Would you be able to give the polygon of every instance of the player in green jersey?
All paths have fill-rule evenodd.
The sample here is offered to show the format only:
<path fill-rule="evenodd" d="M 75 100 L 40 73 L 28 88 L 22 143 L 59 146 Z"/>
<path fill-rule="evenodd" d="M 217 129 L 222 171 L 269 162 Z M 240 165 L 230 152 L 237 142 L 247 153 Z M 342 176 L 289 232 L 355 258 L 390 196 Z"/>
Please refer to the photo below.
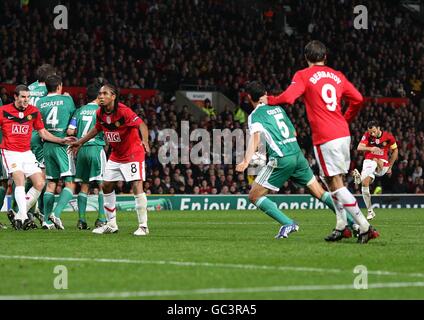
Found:
<path fill-rule="evenodd" d="M 68 203 L 73 197 L 75 186 L 73 181 L 75 173 L 75 167 L 72 154 L 67 150 L 67 146 L 56 144 L 49 142 L 45 142 L 43 147 L 46 171 L 47 184 L 46 191 L 44 195 L 44 216 L 43 229 L 49 229 L 53 228 L 49 220 L 59 229 L 64 229 L 60 216 L 62 211 Z M 68 125 L 75 110 L 75 106 L 71 96 L 61 94 L 62 90 L 62 80 L 60 76 L 56 75 L 50 75 L 46 80 L 46 86 L 48 91 L 48 95 L 39 99 L 37 103 L 37 106 L 41 113 L 43 120 L 46 129 L 55 136 L 61 138 L 65 138 Z M 64 180 L 65 186 L 62 191 L 55 209 L 53 211 L 54 201 L 54 194 L 59 178 Z"/>
<path fill-rule="evenodd" d="M 94 138 L 85 143 L 79 150 L 76 159 L 76 169 L 75 182 L 81 182 L 81 189 L 78 195 L 78 204 L 79 220 L 76 226 L 81 230 L 88 230 L 89 228 L 87 224 L 86 217 L 87 196 L 91 182 L 97 182 L 99 189 L 98 201 L 99 207 L 99 212 L 98 217 L 95 223 L 95 228 L 101 227 L 107 222 L 104 210 L 104 201 L 102 187 L 104 169 L 107 159 L 104 151 L 105 141 L 103 135 L 103 131 Z M 85 136 L 89 130 L 95 126 L 96 120 L 96 112 L 99 107 L 96 100 L 101 86 L 98 84 L 91 84 L 87 89 L 87 100 L 92 101 L 76 110 L 68 126 L 68 135 L 74 135 L 79 139 Z"/>
<path fill-rule="evenodd" d="M 258 147 L 261 133 L 265 136 L 267 153 L 269 158 L 267 165 L 263 167 L 252 186 L 249 195 L 249 200 L 259 208 L 282 225 L 276 238 L 287 238 L 290 233 L 298 231 L 299 227 L 295 222 L 278 209 L 277 205 L 266 196 L 269 190 L 277 191 L 289 178 L 298 185 L 307 187 L 313 196 L 320 200 L 334 211 L 334 205 L 330 193 L 325 191 L 316 179 L 298 144 L 294 126 L 281 106 L 270 107 L 259 103 L 259 98 L 266 93 L 264 85 L 255 81 L 247 85 L 246 90 L 250 102 L 254 108 L 248 119 L 249 128 L 251 136 L 243 161 L 237 165 L 236 170 L 242 172 L 247 168 Z M 345 237 L 352 237 L 351 231 L 347 227 Z"/>

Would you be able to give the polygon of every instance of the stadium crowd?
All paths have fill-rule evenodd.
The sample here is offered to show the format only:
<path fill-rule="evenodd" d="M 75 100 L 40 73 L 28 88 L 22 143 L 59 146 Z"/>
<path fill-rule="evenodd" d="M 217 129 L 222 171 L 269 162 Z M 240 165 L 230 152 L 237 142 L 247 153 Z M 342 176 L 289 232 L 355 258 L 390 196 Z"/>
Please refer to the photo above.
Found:
<path fill-rule="evenodd" d="M 106 78 L 124 88 L 158 89 L 161 93 L 143 102 L 139 96 L 123 96 L 122 101 L 138 113 L 148 123 L 152 147 L 147 162 L 147 180 L 145 187 L 148 193 L 165 193 L 224 194 L 247 193 L 250 178 L 236 173 L 233 165 L 216 165 L 206 162 L 200 165 L 161 165 L 158 160 L 158 151 L 161 145 L 158 139 L 162 129 L 172 128 L 179 132 L 181 121 L 190 121 L 190 129 L 247 129 L 246 118 L 229 111 L 206 115 L 203 121 L 195 123 L 187 109 L 179 110 L 170 98 L 180 86 L 189 84 L 202 88 L 214 88 L 224 93 L 245 111 L 250 109 L 245 99 L 240 98 L 245 82 L 251 79 L 263 81 L 271 93 L 279 93 L 288 85 L 295 71 L 305 66 L 301 50 L 310 39 L 321 39 L 330 49 L 328 64 L 346 74 L 364 96 L 410 97 L 411 103 L 406 106 L 380 105 L 368 103 L 352 126 L 352 169 L 361 167 L 363 156 L 354 150 L 366 128 L 367 121 L 379 119 L 383 129 L 392 132 L 397 139 L 400 152 L 392 173 L 380 179 L 373 186 L 376 192 L 393 193 L 424 193 L 424 151 L 421 147 L 424 143 L 424 107 L 422 82 L 424 78 L 424 29 L 414 23 L 411 15 L 398 9 L 398 5 L 388 1 L 369 1 L 369 30 L 354 30 L 353 25 L 352 1 L 345 0 L 319 1 L 312 0 L 273 2 L 273 14 L 263 15 L 264 9 L 257 4 L 247 6 L 236 0 L 226 1 L 213 0 L 135 1 L 122 2 L 117 0 L 68 3 L 70 31 L 56 30 L 44 23 L 47 17 L 53 17 L 51 10 L 30 7 L 30 14 L 21 10 L 15 1 L 7 0 L 0 3 L 0 83 L 31 83 L 36 69 L 43 61 L 56 66 L 64 81 L 64 86 L 85 86 L 96 77 Z M 317 173 L 304 107 L 297 102 L 293 107 L 285 108 L 297 129 L 298 139 L 313 169 Z M 280 193 L 301 193 L 306 191 L 286 182 Z M 286 35 L 283 20 L 284 5 L 292 8 L 286 12 L 288 25 L 293 28 L 293 34 Z M 117 187 L 118 194 L 130 192 L 129 186 L 121 182 Z M 9 102 L 10 98 L 3 87 L 0 92 L 3 103 Z M 357 193 L 361 192 L 349 177 L 349 187 Z M 77 105 L 84 104 L 84 97 L 74 97 Z"/>

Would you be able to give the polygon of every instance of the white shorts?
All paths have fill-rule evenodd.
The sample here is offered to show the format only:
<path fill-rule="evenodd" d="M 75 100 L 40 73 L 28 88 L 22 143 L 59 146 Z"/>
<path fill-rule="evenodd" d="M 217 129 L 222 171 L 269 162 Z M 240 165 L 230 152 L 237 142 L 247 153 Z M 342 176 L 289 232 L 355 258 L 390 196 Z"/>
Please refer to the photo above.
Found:
<path fill-rule="evenodd" d="M 381 171 L 376 172 L 377 166 L 377 162 L 374 161 L 370 159 L 365 159 L 363 162 L 362 170 L 361 175 L 361 181 L 365 180 L 365 178 L 370 177 L 374 180 L 376 176 L 380 177 L 385 175 L 387 172 L 389 168 L 388 166 L 384 166 Z M 383 163 L 388 161 L 382 159 Z"/>
<path fill-rule="evenodd" d="M 40 173 L 42 172 L 37 161 L 33 152 L 29 150 L 24 152 L 12 151 L 1 149 L 3 166 L 9 176 L 14 172 L 18 171 L 22 171 L 25 175 L 25 177 L 29 177 L 35 173 Z"/>
<path fill-rule="evenodd" d="M 320 176 L 330 177 L 341 174 L 347 174 L 349 169 L 350 163 L 350 147 L 351 137 L 347 136 L 333 140 L 327 142 L 323 144 L 314 146 L 314 153 L 320 169 Z"/>
<path fill-rule="evenodd" d="M 127 181 L 125 182 L 140 180 L 145 181 L 145 166 L 144 162 L 139 162 L 137 161 L 125 163 L 120 163 L 108 160 L 106 164 L 104 173 L 103 178 L 104 181 Z"/>

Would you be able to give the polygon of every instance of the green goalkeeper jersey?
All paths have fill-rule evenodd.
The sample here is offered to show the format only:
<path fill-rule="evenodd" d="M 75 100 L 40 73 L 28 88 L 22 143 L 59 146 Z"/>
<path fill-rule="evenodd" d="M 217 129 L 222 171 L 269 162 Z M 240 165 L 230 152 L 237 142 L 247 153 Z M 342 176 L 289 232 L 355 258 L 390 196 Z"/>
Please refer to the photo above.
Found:
<path fill-rule="evenodd" d="M 30 91 L 30 97 L 29 104 L 32 105 L 36 106 L 39 99 L 47 95 L 48 92 L 45 84 L 41 84 L 37 81 L 33 83 L 28 87 Z"/>
<path fill-rule="evenodd" d="M 294 126 L 283 109 L 279 106 L 258 105 L 248 118 L 248 122 L 250 133 L 261 132 L 264 136 L 266 140 L 266 147 L 269 158 L 280 158 L 286 156 L 295 154 L 301 151 L 296 138 Z"/>
<path fill-rule="evenodd" d="M 70 120 L 72 116 L 75 111 L 75 105 L 71 96 L 66 95 L 56 94 L 48 94 L 48 95 L 39 99 L 36 106 L 38 107 L 42 116 L 45 127 L 49 132 L 56 136 L 60 138 L 66 137 L 66 133 Z"/>
<path fill-rule="evenodd" d="M 69 124 L 69 129 L 76 129 L 76 137 L 79 139 L 86 135 L 95 125 L 96 121 L 96 112 L 99 107 L 96 103 L 89 103 L 83 106 L 76 110 Z M 90 146 L 94 145 L 103 146 L 105 145 L 104 137 L 103 136 L 103 131 L 91 139 L 84 144 L 84 146 Z"/>

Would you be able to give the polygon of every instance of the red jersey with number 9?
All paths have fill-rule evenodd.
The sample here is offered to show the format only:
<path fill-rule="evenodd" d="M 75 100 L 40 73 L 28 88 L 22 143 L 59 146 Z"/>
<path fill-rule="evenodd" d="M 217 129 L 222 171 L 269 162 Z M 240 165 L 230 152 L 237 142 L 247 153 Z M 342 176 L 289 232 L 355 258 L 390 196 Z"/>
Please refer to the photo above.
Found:
<path fill-rule="evenodd" d="M 329 141 L 348 136 L 350 136 L 349 124 L 359 111 L 363 98 L 359 92 L 345 77 L 342 73 L 324 65 L 315 65 L 299 71 L 294 75 L 291 85 L 280 95 L 276 97 L 268 96 L 268 105 L 277 105 L 287 103 L 292 105 L 298 97 L 303 96 L 306 107 L 307 116 L 312 130 L 312 140 L 314 145 L 320 145 Z M 341 101 L 342 97 L 346 99 L 351 103 L 344 116 L 341 107 Z"/>
<path fill-rule="evenodd" d="M 139 126 L 144 122 L 130 108 L 123 104 L 119 103 L 117 108 L 113 113 L 109 114 L 103 112 L 102 108 L 98 108 L 96 115 L 96 130 L 104 132 L 105 139 L 110 145 L 112 149 L 110 160 L 121 163 L 137 161 L 141 162 L 144 161 L 145 156 L 145 152 L 139 132 Z"/>

